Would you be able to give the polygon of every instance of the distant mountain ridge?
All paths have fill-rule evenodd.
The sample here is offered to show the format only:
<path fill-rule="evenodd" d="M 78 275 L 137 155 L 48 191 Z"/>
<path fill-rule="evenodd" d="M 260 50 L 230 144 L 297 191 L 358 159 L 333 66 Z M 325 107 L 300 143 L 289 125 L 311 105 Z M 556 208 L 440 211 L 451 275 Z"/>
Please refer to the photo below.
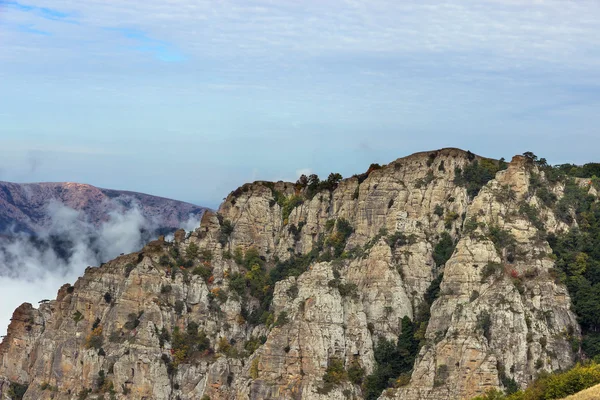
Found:
<path fill-rule="evenodd" d="M 207 208 L 184 202 L 146 194 L 134 192 L 99 188 L 88 184 L 65 182 L 23 183 L 0 182 L 0 233 L 9 231 L 35 233 L 47 228 L 51 222 L 51 218 L 48 212 L 48 206 L 54 202 L 58 202 L 69 208 L 82 212 L 90 223 L 97 226 L 109 219 L 110 213 L 127 211 L 137 207 L 142 215 L 147 219 L 154 222 L 163 229 L 170 230 L 178 229 L 190 216 L 199 218 Z"/>

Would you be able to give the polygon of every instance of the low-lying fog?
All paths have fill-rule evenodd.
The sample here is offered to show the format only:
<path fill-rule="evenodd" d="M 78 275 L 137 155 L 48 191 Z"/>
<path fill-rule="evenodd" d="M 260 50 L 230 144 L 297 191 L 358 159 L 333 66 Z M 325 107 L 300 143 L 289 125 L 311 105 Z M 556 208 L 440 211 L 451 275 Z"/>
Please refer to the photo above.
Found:
<path fill-rule="evenodd" d="M 137 208 L 120 213 L 116 212 L 109 214 L 109 219 L 98 228 L 87 221 L 83 213 L 65 206 L 61 203 L 53 202 L 48 205 L 47 210 L 52 222 L 50 228 L 34 238 L 27 235 L 7 232 L 0 239 L 0 335 L 5 335 L 13 311 L 24 302 L 28 302 L 37 307 L 39 301 L 46 299 L 54 299 L 59 288 L 66 283 L 74 283 L 88 266 L 97 266 L 123 253 L 128 253 L 140 250 L 147 241 L 155 239 L 155 233 L 159 226 L 153 221 L 147 220 Z M 199 227 L 199 216 L 190 216 L 189 220 L 182 223 L 183 228 L 189 231 Z"/>

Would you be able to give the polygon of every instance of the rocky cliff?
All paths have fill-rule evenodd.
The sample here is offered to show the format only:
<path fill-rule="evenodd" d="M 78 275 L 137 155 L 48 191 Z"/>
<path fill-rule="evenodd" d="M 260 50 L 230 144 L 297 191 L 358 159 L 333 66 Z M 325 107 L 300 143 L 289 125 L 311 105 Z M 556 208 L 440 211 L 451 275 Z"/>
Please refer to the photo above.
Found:
<path fill-rule="evenodd" d="M 217 213 L 205 212 L 200 228 L 189 235 L 178 231 L 173 242 L 161 240 L 149 243 L 142 251 L 120 257 L 97 268 L 90 268 L 74 285 L 61 288 L 56 298 L 35 308 L 25 303 L 15 311 L 8 334 L 0 346 L 0 399 L 23 394 L 24 399 L 128 398 L 147 399 L 321 399 L 371 398 L 426 399 L 468 399 L 491 388 L 524 387 L 542 372 L 567 368 L 575 361 L 573 342 L 581 335 L 566 287 L 554 276 L 554 260 L 546 234 L 569 229 L 538 196 L 532 181 L 541 182 L 559 199 L 565 185 L 546 183 L 544 174 L 530 158 L 517 156 L 508 164 L 455 149 L 412 154 L 384 166 L 372 165 L 366 173 L 343 180 L 334 174 L 321 183 L 313 177 L 294 183 L 254 182 L 231 192 Z M 391 354 L 382 345 L 399 341 L 388 367 L 383 360 Z"/>

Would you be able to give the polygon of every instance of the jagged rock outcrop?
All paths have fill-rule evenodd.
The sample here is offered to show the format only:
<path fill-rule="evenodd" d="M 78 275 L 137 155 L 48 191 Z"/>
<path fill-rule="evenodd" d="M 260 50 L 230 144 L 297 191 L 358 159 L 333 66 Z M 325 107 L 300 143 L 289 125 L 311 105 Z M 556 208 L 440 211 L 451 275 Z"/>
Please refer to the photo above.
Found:
<path fill-rule="evenodd" d="M 408 385 L 384 392 L 384 396 L 406 399 L 466 399 L 493 387 L 502 387 L 509 378 L 524 387 L 541 372 L 566 368 L 574 361 L 569 338 L 580 335 L 567 290 L 549 273 L 553 265 L 551 250 L 540 229 L 551 232 L 567 228 L 530 190 L 530 174 L 542 174 L 527 158 L 517 157 L 474 195 L 455 177 L 476 162 L 502 170 L 502 164 L 455 148 L 418 153 L 343 181 L 285 183 L 254 182 L 231 192 L 217 213 L 205 212 L 199 229 L 188 235 L 177 233 L 173 243 L 160 240 L 149 243 L 143 250 L 88 270 L 73 286 L 65 285 L 56 298 L 35 309 L 26 303 L 17 310 L 0 349 L 0 398 L 7 398 L 9 382 L 28 385 L 25 399 L 123 398 L 156 399 L 323 399 L 363 398 L 362 388 L 335 368 L 372 373 L 375 367 L 374 346 L 382 338 L 395 340 L 401 332 L 402 318 L 418 319 L 429 303 L 424 299 L 432 282 L 443 274 L 439 295 L 432 305 L 423 343 Z M 535 222 L 524 214 L 524 204 L 536 206 L 541 212 Z M 455 242 L 456 248 L 444 258 L 440 243 Z M 563 188 L 555 184 L 557 196 Z"/>

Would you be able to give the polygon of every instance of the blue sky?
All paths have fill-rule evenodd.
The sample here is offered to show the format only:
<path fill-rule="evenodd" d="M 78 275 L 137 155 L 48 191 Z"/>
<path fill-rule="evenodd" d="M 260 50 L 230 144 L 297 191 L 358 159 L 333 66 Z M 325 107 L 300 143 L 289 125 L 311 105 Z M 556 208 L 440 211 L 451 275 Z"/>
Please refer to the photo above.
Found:
<path fill-rule="evenodd" d="M 254 179 L 296 179 L 298 172 L 309 170 L 324 175 L 334 170 L 346 176 L 364 171 L 371 162 L 385 163 L 413 152 L 451 146 L 498 158 L 530 150 L 554 163 L 599 161 L 600 135 L 600 1 L 459 0 L 453 1 L 403 0 L 293 0 L 160 0 L 0 0 L 0 181 L 78 181 L 105 187 L 135 190 L 215 206 L 234 187 Z"/>

